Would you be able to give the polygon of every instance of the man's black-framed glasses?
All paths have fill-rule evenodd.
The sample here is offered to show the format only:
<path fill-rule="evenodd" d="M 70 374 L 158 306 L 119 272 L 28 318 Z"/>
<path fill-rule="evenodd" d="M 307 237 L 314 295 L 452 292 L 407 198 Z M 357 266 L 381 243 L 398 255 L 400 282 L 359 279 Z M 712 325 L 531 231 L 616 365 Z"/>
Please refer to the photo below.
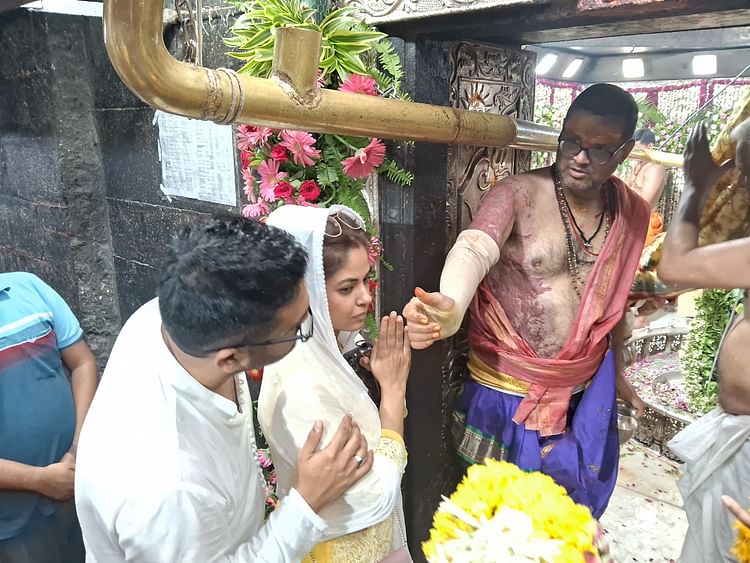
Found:
<path fill-rule="evenodd" d="M 312 309 L 309 306 L 307 314 L 298 327 L 296 332 L 294 335 L 252 343 L 245 343 L 240 346 L 244 347 L 258 347 L 278 344 L 298 341 L 305 342 L 313 336 L 314 328 Z"/>
<path fill-rule="evenodd" d="M 300 323 L 294 335 L 264 341 L 247 343 L 243 342 L 231 345 L 223 345 L 212 349 L 193 352 L 187 352 L 199 357 L 205 357 L 222 349 L 233 348 L 258 347 L 298 341 L 305 342 L 313 336 L 313 317 L 311 308 L 308 306 L 307 314 Z"/>
<path fill-rule="evenodd" d="M 585 149 L 576 141 L 569 139 L 558 139 L 558 145 L 561 155 L 572 158 L 578 155 L 581 151 L 585 150 L 590 161 L 596 165 L 603 165 L 609 162 L 631 139 L 624 141 L 620 146 L 613 150 L 601 148 L 591 148 Z"/>
<path fill-rule="evenodd" d="M 244 342 L 233 345 L 223 345 L 218 348 L 205 351 L 200 355 L 204 356 L 222 349 L 231 348 L 258 347 L 298 341 L 305 342 L 313 336 L 313 328 L 314 330 L 312 310 L 309 306 L 307 314 L 298 327 L 294 335 L 264 341 L 247 343 Z"/>

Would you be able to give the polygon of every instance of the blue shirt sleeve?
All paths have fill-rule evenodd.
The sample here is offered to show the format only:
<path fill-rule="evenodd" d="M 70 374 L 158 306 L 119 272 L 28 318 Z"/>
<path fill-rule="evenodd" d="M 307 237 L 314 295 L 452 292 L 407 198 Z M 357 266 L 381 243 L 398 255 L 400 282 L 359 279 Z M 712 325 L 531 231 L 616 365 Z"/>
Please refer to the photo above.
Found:
<path fill-rule="evenodd" d="M 77 319 L 68 305 L 58 293 L 38 277 L 30 274 L 30 280 L 34 288 L 49 308 L 53 317 L 53 325 L 57 341 L 57 346 L 60 351 L 74 344 L 83 337 L 83 332 Z"/>

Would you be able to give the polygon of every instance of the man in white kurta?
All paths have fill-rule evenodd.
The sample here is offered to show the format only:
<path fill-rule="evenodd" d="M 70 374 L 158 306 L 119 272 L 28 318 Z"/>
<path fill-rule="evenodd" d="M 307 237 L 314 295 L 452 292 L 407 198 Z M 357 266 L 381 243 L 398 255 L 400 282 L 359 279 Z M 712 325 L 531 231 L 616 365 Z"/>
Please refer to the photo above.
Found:
<path fill-rule="evenodd" d="M 256 458 L 251 402 L 244 374 L 237 375 L 239 406 L 203 387 L 180 366 L 161 339 L 158 302 L 154 299 L 139 309 L 125 325 L 112 352 L 78 449 L 76 495 L 79 517 L 83 524 L 89 562 L 134 561 L 163 562 L 194 561 L 298 561 L 317 543 L 325 539 L 325 525 L 294 490 L 264 524 L 265 484 Z M 176 527 L 182 529 L 179 535 L 171 533 Z M 99 525 L 86 525 L 97 520 Z"/>
<path fill-rule="evenodd" d="M 75 489 L 77 507 L 89 563 L 152 562 L 299 562 L 313 546 L 327 538 L 325 524 L 315 513 L 344 492 L 371 468 L 373 458 L 355 425 L 346 416 L 339 429 L 337 447 L 315 451 L 324 430 L 319 423 L 312 429 L 295 487 L 264 524 L 265 484 L 257 458 L 250 396 L 244 371 L 275 361 L 312 335 L 312 324 L 306 329 L 309 302 L 304 284 L 305 252 L 283 231 L 241 219 L 214 220 L 189 228 L 174 241 L 159 284 L 159 297 L 143 305 L 125 324 L 114 346 L 79 441 Z M 274 280 L 277 285 L 263 292 L 252 291 L 256 286 L 269 287 Z"/>

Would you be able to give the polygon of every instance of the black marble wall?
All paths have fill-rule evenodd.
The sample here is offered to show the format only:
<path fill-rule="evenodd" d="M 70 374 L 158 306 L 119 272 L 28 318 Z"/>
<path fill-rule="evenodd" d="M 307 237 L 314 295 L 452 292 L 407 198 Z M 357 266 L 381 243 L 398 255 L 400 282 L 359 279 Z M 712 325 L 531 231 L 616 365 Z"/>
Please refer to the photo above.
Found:
<path fill-rule="evenodd" d="M 228 210 L 239 213 L 239 209 L 188 199 L 173 198 L 170 202 L 160 191 L 161 169 L 157 149 L 158 129 L 152 125 L 155 111 L 129 91 L 119 79 L 109 61 L 104 47 L 101 21 L 89 20 L 88 26 L 93 89 L 95 93 L 93 108 L 101 141 L 104 186 L 111 224 L 113 259 L 118 288 L 119 306 L 123 320 L 142 304 L 153 297 L 163 250 L 177 228 L 202 215 Z M 205 40 L 204 67 L 228 67 L 232 62 L 223 54 L 226 50 L 220 40 L 226 29 L 218 19 L 213 27 L 209 27 Z M 166 37 L 174 52 L 182 52 L 181 36 L 168 28 Z"/>
<path fill-rule="evenodd" d="M 448 149 L 446 145 L 422 143 L 392 143 L 389 154 L 416 174 L 414 182 L 408 190 L 392 185 L 385 178 L 380 179 L 380 210 L 381 232 L 386 259 L 395 266 L 393 271 L 382 270 L 382 311 L 401 310 L 412 294 L 413 288 L 419 286 L 428 291 L 436 291 L 449 240 L 446 218 L 448 174 Z M 441 405 L 443 362 L 448 350 L 447 343 L 441 342 L 424 351 L 414 353 L 409 383 L 407 401 L 409 414 L 405 422 L 405 439 L 410 453 L 404 481 L 405 516 L 411 553 L 415 561 L 424 561 L 420 543 L 427 539 L 432 517 L 442 494 L 451 492 L 445 486 L 446 475 L 451 474 L 454 460 L 445 446 Z M 449 44 L 426 40 L 396 42 L 402 58 L 404 71 L 404 89 L 412 94 L 415 101 L 450 106 L 450 57 Z"/>
<path fill-rule="evenodd" d="M 0 214 L 0 271 L 24 270 L 34 272 L 59 291 L 77 314 L 100 361 L 104 362 L 120 325 L 142 304 L 153 297 L 163 248 L 178 227 L 200 216 L 229 209 L 225 206 L 184 199 L 168 199 L 160 192 L 161 170 L 157 149 L 157 130 L 152 124 L 155 111 L 136 98 L 119 80 L 105 52 L 101 19 L 36 13 L 20 9 L 0 14 Z M 204 65 L 215 67 L 231 65 L 221 40 L 226 30 L 226 20 L 206 21 Z M 164 30 L 169 44 L 177 54 L 182 51 L 183 37 L 175 25 Z"/>
<path fill-rule="evenodd" d="M 87 59 L 87 31 L 83 19 L 64 16 L 51 17 L 16 9 L 0 17 L 0 186 L 0 268 L 5 271 L 22 270 L 34 272 L 58 290 L 76 312 L 86 331 L 89 342 L 100 360 L 106 356 L 120 320 L 115 298 L 116 286 L 112 262 L 111 241 L 96 123 L 92 112 L 93 96 Z"/>

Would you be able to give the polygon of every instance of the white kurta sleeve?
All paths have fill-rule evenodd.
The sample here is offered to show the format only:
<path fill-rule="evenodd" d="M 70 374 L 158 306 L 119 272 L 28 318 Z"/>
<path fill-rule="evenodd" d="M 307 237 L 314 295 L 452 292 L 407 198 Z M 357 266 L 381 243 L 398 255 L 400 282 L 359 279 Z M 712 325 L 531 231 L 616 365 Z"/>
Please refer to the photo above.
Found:
<path fill-rule="evenodd" d="M 292 490 L 283 500 L 264 525 L 262 509 L 257 516 L 258 526 L 248 526 L 252 530 L 245 542 L 235 546 L 227 546 L 226 530 L 233 511 L 224 500 L 206 490 L 188 484 L 184 490 L 177 490 L 156 502 L 150 502 L 146 505 L 127 504 L 119 512 L 115 524 L 120 546 L 128 562 L 174 561 L 204 563 L 233 562 L 277 563 L 298 562 L 318 543 L 324 539 L 325 523 L 310 508 L 296 490 Z"/>

